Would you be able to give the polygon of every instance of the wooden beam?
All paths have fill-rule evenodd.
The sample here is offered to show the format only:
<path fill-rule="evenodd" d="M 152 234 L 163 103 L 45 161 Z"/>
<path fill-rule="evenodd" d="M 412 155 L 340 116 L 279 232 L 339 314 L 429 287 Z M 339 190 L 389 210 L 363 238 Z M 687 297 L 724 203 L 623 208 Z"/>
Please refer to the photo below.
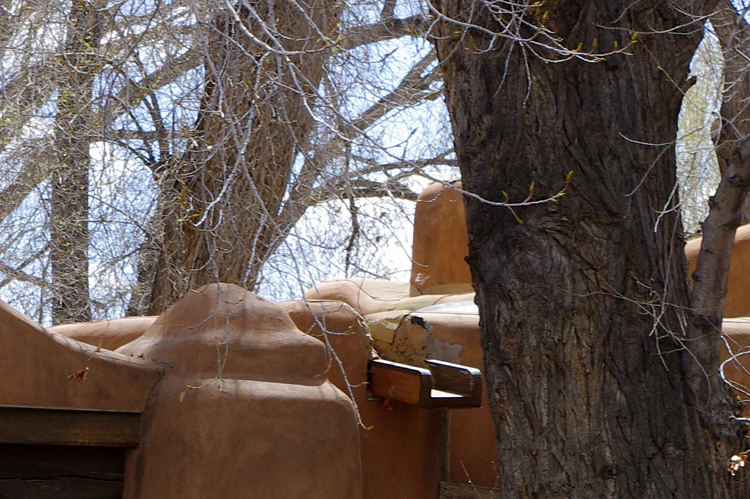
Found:
<path fill-rule="evenodd" d="M 57 445 L 116 447 L 134 447 L 138 445 L 140 430 L 140 412 L 30 407 L 0 405 L 0 443 L 13 444 Z"/>
<path fill-rule="evenodd" d="M 431 409 L 446 408 L 472 408 L 481 406 L 482 390 L 482 381 L 481 372 L 477 369 L 447 362 L 427 360 L 429 370 L 423 368 L 380 359 L 370 361 L 368 373 L 369 389 L 371 394 L 377 397 L 395 400 Z"/>
<path fill-rule="evenodd" d="M 56 446 L 0 444 L 0 498 L 60 499 L 64 498 L 87 499 L 122 499 L 126 448 L 102 447 Z"/>
<path fill-rule="evenodd" d="M 430 392 L 432 385 L 432 379 L 430 371 L 426 369 L 384 360 L 378 359 L 370 362 L 369 369 L 369 383 L 368 387 L 372 394 L 378 397 L 395 400 L 410 404 L 422 406 L 430 401 Z"/>
<path fill-rule="evenodd" d="M 445 482 L 440 482 L 438 498 L 441 499 L 500 499 L 500 490 L 494 488 L 482 487 L 466 484 L 460 484 Z"/>
<path fill-rule="evenodd" d="M 433 399 L 445 399 L 441 402 L 440 407 L 462 407 L 466 408 L 481 407 L 482 399 L 482 377 L 480 369 L 443 361 L 428 359 L 426 361 L 433 377 Z"/>

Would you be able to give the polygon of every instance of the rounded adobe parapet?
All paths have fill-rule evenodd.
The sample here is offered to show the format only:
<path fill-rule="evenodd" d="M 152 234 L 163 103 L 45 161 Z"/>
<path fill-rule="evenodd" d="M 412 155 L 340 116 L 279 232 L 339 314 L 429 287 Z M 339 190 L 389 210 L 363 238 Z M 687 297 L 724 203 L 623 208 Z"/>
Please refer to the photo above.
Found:
<path fill-rule="evenodd" d="M 230 284 L 210 284 L 191 293 L 164 312 L 142 336 L 118 349 L 119 353 L 142 357 L 171 365 L 173 374 L 203 375 L 207 378 L 217 377 L 243 379 L 293 379 L 298 382 L 307 377 L 306 383 L 319 383 L 324 381 L 327 367 L 325 347 L 318 341 L 299 331 L 286 313 L 278 306 L 238 286 Z"/>
<path fill-rule="evenodd" d="M 66 323 L 50 327 L 49 330 L 75 340 L 107 350 L 114 350 L 134 340 L 144 333 L 158 318 L 154 316 L 139 316 L 95 322 Z"/>
<path fill-rule="evenodd" d="M 434 183 L 426 188 L 418 197 L 415 215 L 412 260 L 411 284 L 422 294 L 431 293 L 430 288 L 459 283 L 472 283 L 469 267 L 465 260 L 468 254 L 468 237 L 466 227 L 465 212 L 462 193 L 446 184 Z M 461 182 L 454 182 L 452 186 L 458 189 L 462 187 Z"/>
<path fill-rule="evenodd" d="M 153 389 L 162 377 L 164 371 L 156 364 L 100 350 L 43 328 L 4 302 L 0 301 L 0 352 L 4 353 L 0 366 L 0 405 L 115 411 L 142 411 Z"/>

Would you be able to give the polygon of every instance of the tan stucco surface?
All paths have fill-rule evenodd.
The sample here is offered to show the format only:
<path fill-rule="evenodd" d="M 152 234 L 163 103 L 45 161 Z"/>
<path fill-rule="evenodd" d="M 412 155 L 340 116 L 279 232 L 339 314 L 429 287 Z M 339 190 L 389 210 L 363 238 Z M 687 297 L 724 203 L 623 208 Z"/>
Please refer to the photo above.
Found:
<path fill-rule="evenodd" d="M 723 320 L 722 331 L 724 335 L 724 341 L 720 349 L 720 358 L 722 362 L 721 371 L 731 386 L 735 388 L 737 397 L 745 402 L 743 406 L 743 413 L 744 417 L 750 417 L 750 317 L 730 318 Z"/>
<path fill-rule="evenodd" d="M 381 281 L 369 279 L 340 279 L 342 280 L 325 281 L 317 284 L 304 293 L 303 298 L 307 300 L 328 300 L 344 302 L 360 313 L 367 314 L 390 310 L 401 300 L 411 296 L 411 286 L 407 283 L 395 283 L 388 281 Z"/>
<path fill-rule="evenodd" d="M 67 323 L 48 328 L 52 331 L 85 343 L 105 349 L 114 350 L 140 336 L 156 321 L 157 317 L 152 316 L 144 317 L 130 317 L 105 321 L 81 323 Z"/>
<path fill-rule="evenodd" d="M 152 397 L 142 418 L 140 447 L 128 456 L 124 496 L 130 498 L 339 498 L 357 498 L 363 496 L 356 419 L 351 401 L 327 379 L 326 349 L 322 343 L 298 330 L 287 314 L 278 306 L 232 284 L 209 285 L 191 293 L 160 316 L 142 336 L 117 351 L 150 359 L 171 366 Z"/>
<path fill-rule="evenodd" d="M 220 387 L 216 380 L 176 376 L 167 378 L 156 392 L 142 423 L 143 440 L 139 449 L 132 453 L 127 463 L 124 497 L 137 499 L 177 497 L 182 498 L 304 498 L 361 497 L 361 481 L 356 429 L 351 405 L 346 397 L 329 382 L 306 385 L 239 379 L 224 379 Z"/>
<path fill-rule="evenodd" d="M 367 400 L 367 363 L 374 354 L 360 315 L 344 303 L 332 301 L 291 301 L 280 304 L 301 330 L 306 331 L 330 347 L 330 369 L 328 373 L 330 380 L 344 391 L 351 390 L 357 404 L 362 423 L 359 429 L 363 479 L 364 497 L 371 499 L 390 498 L 431 499 L 436 497 L 439 479 L 438 472 L 438 449 L 440 441 L 439 412 L 396 402 L 380 400 Z"/>
<path fill-rule="evenodd" d="M 461 192 L 439 183 L 434 183 L 426 188 L 419 196 L 416 206 L 412 258 L 411 284 L 417 288 L 420 293 L 434 293 L 429 289 L 447 284 L 471 282 L 470 269 L 465 259 L 468 254 L 468 238 L 466 230 L 465 211 Z M 454 187 L 461 188 L 461 182 L 455 182 Z"/>
<path fill-rule="evenodd" d="M 348 305 L 334 301 L 312 302 L 296 301 L 279 304 L 287 311 L 298 326 L 327 342 L 342 362 L 361 414 L 364 425 L 373 427 L 360 433 L 365 498 L 390 497 L 395 483 L 405 498 L 434 498 L 438 480 L 438 448 L 440 440 L 440 411 L 425 409 L 393 401 L 367 401 L 365 385 L 360 385 L 366 378 L 366 363 L 372 354 L 390 360 L 425 367 L 424 358 L 445 360 L 483 369 L 483 355 L 479 339 L 478 316 L 474 314 L 460 314 L 398 310 L 383 312 L 362 317 Z M 451 410 L 451 425 L 450 482 L 490 486 L 496 485 L 494 428 L 487 404 L 487 393 L 483 388 L 483 408 Z M 346 384 L 334 360 L 328 376 L 341 388 L 346 390 Z M 374 338 L 370 340 L 364 334 L 382 329 L 391 331 L 392 340 L 388 342 Z M 324 336 L 320 328 L 323 324 L 331 334 Z"/>
<path fill-rule="evenodd" d="M 143 410 L 152 390 L 162 376 L 162 369 L 157 365 L 142 359 L 137 359 L 97 349 L 43 328 L 5 303 L 0 301 L 0 350 L 3 354 L 3 359 L 0 363 L 0 404 L 11 405 L 132 411 Z"/>

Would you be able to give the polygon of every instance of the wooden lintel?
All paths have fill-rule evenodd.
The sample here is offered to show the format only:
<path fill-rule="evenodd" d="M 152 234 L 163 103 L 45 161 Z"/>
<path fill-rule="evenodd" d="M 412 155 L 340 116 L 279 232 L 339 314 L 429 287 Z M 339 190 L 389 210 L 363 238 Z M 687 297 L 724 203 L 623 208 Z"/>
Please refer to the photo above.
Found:
<path fill-rule="evenodd" d="M 59 445 L 115 447 L 134 447 L 138 445 L 140 430 L 140 412 L 33 407 L 0 405 L 0 444 Z"/>

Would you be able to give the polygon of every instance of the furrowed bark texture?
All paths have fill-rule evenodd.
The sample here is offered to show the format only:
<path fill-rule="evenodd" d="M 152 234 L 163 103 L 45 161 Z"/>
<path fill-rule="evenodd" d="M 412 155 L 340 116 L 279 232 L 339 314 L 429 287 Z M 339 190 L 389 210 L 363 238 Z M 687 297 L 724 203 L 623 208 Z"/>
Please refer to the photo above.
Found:
<path fill-rule="evenodd" d="M 721 108 L 721 122 L 716 149 L 716 156 L 719 162 L 719 169 L 723 175 L 728 169 L 735 150 L 750 137 L 750 70 L 750 27 L 744 18 L 740 16 L 730 0 L 722 0 L 710 20 L 721 45 L 724 62 L 724 84 Z M 742 224 L 750 223 L 750 199 L 745 199 L 742 207 L 740 220 Z"/>
<path fill-rule="evenodd" d="M 720 170 L 724 174 L 728 168 L 735 150 L 750 137 L 750 55 L 750 27 L 745 19 L 739 16 L 731 0 L 722 0 L 711 21 L 720 42 L 724 59 L 724 77 L 720 127 L 716 152 Z M 750 223 L 750 199 L 745 199 L 741 212 L 741 224 Z"/>
<path fill-rule="evenodd" d="M 254 11 L 239 9 L 236 16 L 230 12 L 219 13 L 206 41 L 206 87 L 197 128 L 196 145 L 182 161 L 163 172 L 160 208 L 164 224 L 161 238 L 156 238 L 157 269 L 151 271 L 152 285 L 141 308 L 148 313 L 160 313 L 190 290 L 212 282 L 232 282 L 252 290 L 262 263 L 276 246 L 279 231 L 275 225 L 300 145 L 309 138 L 314 122 L 310 112 L 317 87 L 323 75 L 326 51 L 322 34 L 331 38 L 341 9 L 338 2 L 316 1 L 303 4 L 287 2 L 253 2 Z"/>
<path fill-rule="evenodd" d="M 443 68 L 446 93 L 465 190 L 492 201 L 523 201 L 534 183 L 534 200 L 553 195 L 564 187 L 566 174 L 573 172 L 565 196 L 554 202 L 508 210 L 466 196 L 470 264 L 480 312 L 487 380 L 497 433 L 499 482 L 504 497 L 726 497 L 730 486 L 726 463 L 741 441 L 737 424 L 719 428 L 702 416 L 683 370 L 683 339 L 687 329 L 689 294 L 675 180 L 674 143 L 679 109 L 691 57 L 701 37 L 701 26 L 665 2 L 642 2 L 628 6 L 620 2 L 594 1 L 546 1 L 536 18 L 530 13 L 525 20 L 546 25 L 571 49 L 607 51 L 628 46 L 626 53 L 611 55 L 597 64 L 578 60 L 548 64 L 514 41 L 501 40 L 487 52 L 488 37 L 477 30 L 442 21 L 435 36 Z M 500 27 L 477 2 L 440 2 L 443 14 L 499 32 Z M 641 33 L 628 48 L 633 32 Z"/>
<path fill-rule="evenodd" d="M 718 428 L 725 426 L 724 415 L 733 411 L 729 406 L 723 411 L 716 411 L 724 402 L 716 398 L 721 392 L 722 382 L 716 376 L 706 377 L 707 365 L 715 372 L 719 362 L 720 337 L 730 264 L 736 231 L 743 216 L 743 204 L 746 204 L 748 188 L 750 184 L 750 140 L 745 140 L 726 159 L 721 181 L 715 194 L 709 200 L 710 209 L 708 219 L 702 224 L 703 236 L 700 254 L 692 276 L 694 281 L 690 305 L 691 312 L 688 333 L 690 349 L 695 358 L 683 357 L 684 368 L 694 393 L 699 401 L 711 401 L 701 408 L 705 418 L 714 420 Z"/>

